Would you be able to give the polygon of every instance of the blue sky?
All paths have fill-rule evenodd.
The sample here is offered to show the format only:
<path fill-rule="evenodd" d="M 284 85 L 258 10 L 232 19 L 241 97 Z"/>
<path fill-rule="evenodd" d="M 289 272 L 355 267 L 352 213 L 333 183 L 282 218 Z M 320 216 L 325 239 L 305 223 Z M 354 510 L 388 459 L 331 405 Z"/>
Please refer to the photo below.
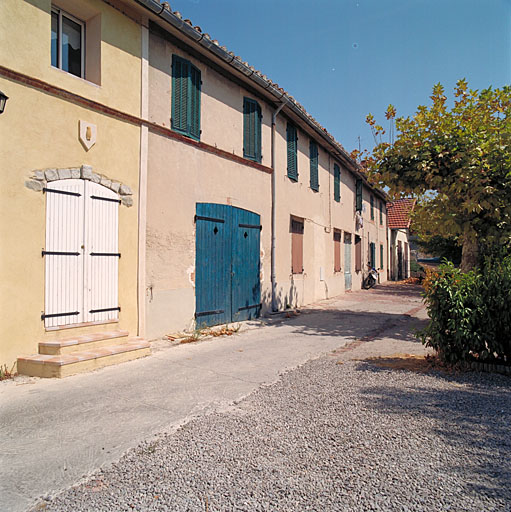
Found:
<path fill-rule="evenodd" d="M 179 11 L 196 25 L 276 82 L 298 100 L 349 151 L 358 147 L 359 135 L 362 147 L 372 147 L 373 139 L 364 119 L 370 111 L 382 124 L 385 120 L 383 113 L 389 103 L 395 104 L 399 115 L 412 115 L 419 104 L 428 104 L 432 86 L 440 81 L 450 96 L 457 79 L 465 77 L 471 88 L 501 87 L 511 83 L 511 0 L 170 0 L 171 8 Z"/>

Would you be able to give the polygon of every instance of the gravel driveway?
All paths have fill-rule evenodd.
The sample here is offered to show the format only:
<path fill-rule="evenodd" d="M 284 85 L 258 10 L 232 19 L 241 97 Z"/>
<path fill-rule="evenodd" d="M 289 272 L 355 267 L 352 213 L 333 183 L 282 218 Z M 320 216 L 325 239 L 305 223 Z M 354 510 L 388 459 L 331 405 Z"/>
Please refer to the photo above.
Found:
<path fill-rule="evenodd" d="M 93 478 L 45 503 L 45 510 L 58 511 L 267 511 L 364 511 L 368 510 L 417 511 L 511 511 L 511 378 L 503 376 L 477 373 L 453 374 L 387 369 L 370 361 L 357 361 L 339 352 L 310 362 L 284 375 L 277 383 L 259 390 L 234 406 L 192 421 L 177 430 L 129 452 L 118 462 L 95 474 Z"/>

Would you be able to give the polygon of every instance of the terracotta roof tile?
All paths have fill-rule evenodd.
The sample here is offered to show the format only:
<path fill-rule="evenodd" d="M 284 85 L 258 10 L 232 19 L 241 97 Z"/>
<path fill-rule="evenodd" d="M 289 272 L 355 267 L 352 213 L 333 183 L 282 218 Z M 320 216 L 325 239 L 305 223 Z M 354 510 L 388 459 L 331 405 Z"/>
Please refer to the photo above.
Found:
<path fill-rule="evenodd" d="M 345 155 L 350 158 L 349 154 L 343 146 L 333 136 L 329 131 L 325 128 L 311 115 L 307 111 L 299 102 L 286 91 L 258 70 L 257 70 L 247 62 L 242 60 L 242 58 L 238 56 L 234 56 L 234 58 L 256 73 L 261 76 L 284 95 L 302 111 L 311 121 L 315 125 L 324 132 Z M 194 27 L 192 22 L 188 19 L 183 20 L 183 21 L 194 28 L 198 33 L 202 34 L 204 38 L 211 40 L 215 45 L 220 46 L 220 43 L 215 38 L 213 41 L 208 33 L 202 33 L 199 26 Z M 180 19 L 184 19 L 182 15 L 179 11 L 173 11 L 167 1 L 161 3 L 164 8 Z M 227 53 L 232 54 L 225 46 L 221 46 Z"/>
<path fill-rule="evenodd" d="M 387 204 L 387 209 L 388 227 L 391 229 L 408 229 L 410 226 L 410 214 L 414 207 L 416 200 L 411 198 L 404 198 Z"/>

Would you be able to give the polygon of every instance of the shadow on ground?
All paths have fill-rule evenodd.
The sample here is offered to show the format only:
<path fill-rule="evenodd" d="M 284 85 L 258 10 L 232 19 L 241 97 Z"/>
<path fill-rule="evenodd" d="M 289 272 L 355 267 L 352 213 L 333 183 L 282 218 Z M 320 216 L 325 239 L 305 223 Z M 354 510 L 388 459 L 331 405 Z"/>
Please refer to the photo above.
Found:
<path fill-rule="evenodd" d="M 432 377 L 444 381 L 440 389 L 422 386 L 402 388 L 391 386 L 373 387 L 362 391 L 362 398 L 368 408 L 374 408 L 385 414 L 401 415 L 405 423 L 410 416 L 428 418 L 434 422 L 425 422 L 425 428 L 432 428 L 433 432 L 443 438 L 448 445 L 463 455 L 463 461 L 448 468 L 449 473 L 462 476 L 466 487 L 465 491 L 475 495 L 499 495 L 500 490 L 508 486 L 511 481 L 511 439 L 510 435 L 511 411 L 511 378 L 500 375 L 471 372 L 462 373 L 442 372 L 433 372 Z M 389 371 L 389 369 L 381 366 L 375 361 L 368 360 L 358 363 L 359 370 L 376 372 Z M 425 445 L 423 449 L 427 452 L 429 446 Z"/>
<path fill-rule="evenodd" d="M 421 343 L 414 335 L 416 331 L 424 328 L 429 320 L 422 320 L 402 314 L 375 312 L 365 312 L 346 310 L 309 310 L 305 309 L 297 316 L 290 314 L 288 325 L 293 327 L 296 333 L 313 336 L 349 337 L 355 340 L 372 341 L 384 338 L 390 338 Z"/>

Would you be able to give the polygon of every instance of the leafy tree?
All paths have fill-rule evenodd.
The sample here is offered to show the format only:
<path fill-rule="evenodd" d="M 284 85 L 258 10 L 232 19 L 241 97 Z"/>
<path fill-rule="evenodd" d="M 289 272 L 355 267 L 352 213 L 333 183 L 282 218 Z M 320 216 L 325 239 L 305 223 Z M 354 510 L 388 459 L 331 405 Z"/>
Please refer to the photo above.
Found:
<path fill-rule="evenodd" d="M 458 245 L 457 240 L 451 237 L 444 237 L 437 235 L 433 235 L 423 239 L 419 239 L 417 243 L 421 250 L 428 254 L 438 257 L 447 259 L 457 265 L 461 263 L 461 247 Z"/>
<path fill-rule="evenodd" d="M 374 184 L 388 188 L 390 197 L 415 196 L 418 200 L 412 217 L 414 230 L 425 237 L 436 235 L 457 240 L 462 247 L 461 270 L 469 270 L 478 264 L 480 249 L 495 246 L 511 247 L 511 86 L 506 86 L 501 89 L 469 90 L 465 80 L 459 80 L 454 91 L 454 106 L 450 109 L 441 84 L 434 85 L 431 106 L 419 106 L 413 117 L 396 117 L 396 110 L 391 104 L 385 114 L 391 125 L 391 142 L 382 142 L 384 129 L 376 123 L 372 114 L 366 119 L 379 143 L 363 161 Z M 394 121 L 397 134 L 393 140 Z"/>

